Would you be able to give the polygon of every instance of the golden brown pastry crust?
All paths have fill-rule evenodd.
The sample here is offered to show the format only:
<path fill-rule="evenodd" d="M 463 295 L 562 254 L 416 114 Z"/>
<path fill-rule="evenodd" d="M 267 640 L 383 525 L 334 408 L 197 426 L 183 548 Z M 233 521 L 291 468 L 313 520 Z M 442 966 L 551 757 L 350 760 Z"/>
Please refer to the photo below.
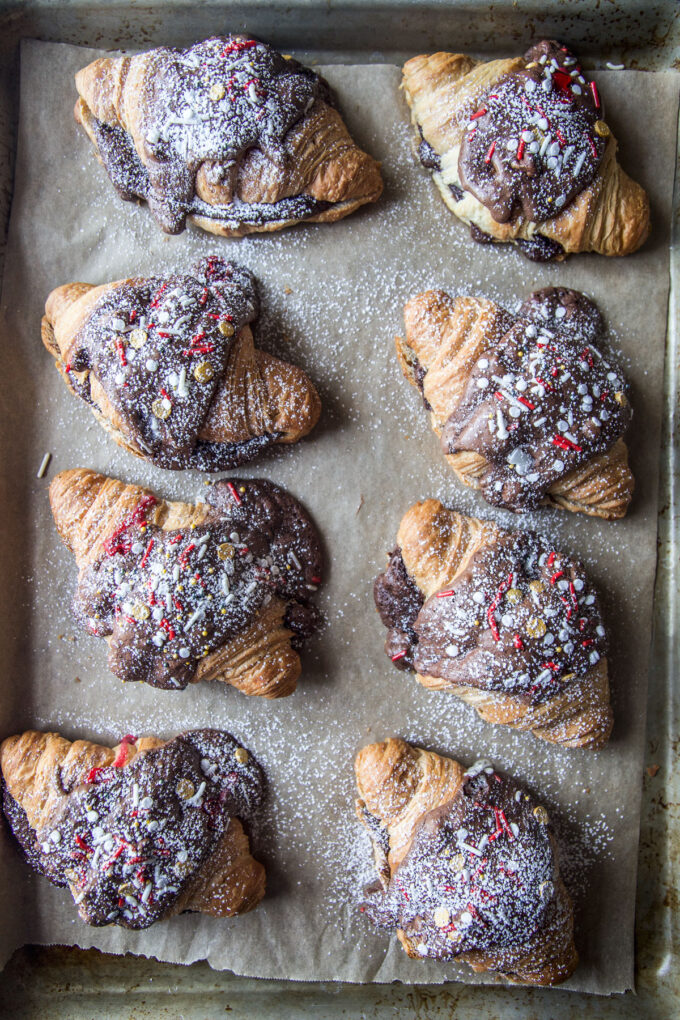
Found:
<path fill-rule="evenodd" d="M 234 338 L 223 375 L 197 439 L 216 444 L 242 444 L 259 437 L 276 436 L 275 443 L 292 444 L 308 434 L 317 424 L 321 411 L 321 401 L 311 381 L 300 368 L 255 348 L 251 328 L 246 323 Z M 88 368 L 78 372 L 70 367 L 80 331 L 103 296 L 136 281 L 129 279 L 98 286 L 81 283 L 65 284 L 53 290 L 47 300 L 41 328 L 43 344 L 55 359 L 57 369 L 71 392 L 86 399 L 95 417 L 118 444 L 138 457 L 149 460 L 149 454 L 140 443 L 137 433 L 112 404 L 94 373 Z"/>
<path fill-rule="evenodd" d="M 433 430 L 439 437 L 454 405 L 462 399 L 473 367 L 486 352 L 493 351 L 493 337 L 507 314 L 500 306 L 487 299 L 468 297 L 452 298 L 443 291 L 433 290 L 417 295 L 408 301 L 404 310 L 406 338 L 395 337 L 398 358 L 404 377 L 419 390 L 415 367 L 418 362 L 426 372 L 422 386 L 423 396 L 430 406 L 430 422 Z M 628 453 L 624 439 L 619 439 L 607 452 L 595 456 L 585 464 L 556 481 L 548 490 L 545 503 L 611 521 L 625 516 L 632 497 L 634 480 L 628 464 Z M 461 481 L 472 488 L 478 488 L 478 478 L 488 466 L 486 458 L 473 450 L 444 455 Z"/>
<path fill-rule="evenodd" d="M 57 733 L 27 731 L 4 740 L 0 746 L 0 770 L 9 793 L 23 810 L 32 829 L 39 830 L 49 826 L 60 816 L 66 792 L 84 781 L 92 769 L 105 767 L 122 760 L 121 768 L 127 767 L 138 755 L 167 742 L 154 737 L 126 741 L 112 748 L 84 740 L 69 741 Z M 238 818 L 233 818 L 211 855 L 165 916 L 169 917 L 187 910 L 223 917 L 244 913 L 254 908 L 264 896 L 266 876 L 264 867 L 250 855 L 248 839 Z M 76 897 L 79 889 L 69 883 L 72 894 Z"/>
<path fill-rule="evenodd" d="M 537 233 L 558 243 L 566 254 L 589 251 L 605 255 L 627 255 L 637 250 L 646 240 L 650 231 L 649 201 L 645 191 L 622 170 L 617 159 L 617 142 L 610 131 L 604 156 L 594 180 L 559 215 L 540 223 L 531 222 L 518 215 L 505 224 L 497 222 L 486 207 L 468 191 L 458 202 L 448 185 L 461 183 L 458 177 L 458 156 L 470 114 L 477 108 L 480 96 L 504 75 L 525 67 L 524 57 L 481 62 L 461 54 L 439 52 L 412 58 L 404 65 L 402 86 L 409 105 L 413 124 L 422 129 L 423 136 L 441 158 L 443 171 L 433 176 L 444 202 L 463 222 L 471 224 L 496 241 L 529 240 Z"/>
<path fill-rule="evenodd" d="M 203 680 L 219 680 L 230 684 L 246 694 L 274 698 L 287 696 L 294 691 L 301 669 L 299 654 L 290 646 L 293 634 L 284 624 L 286 603 L 275 597 L 259 613 L 249 628 L 199 661 L 191 683 Z M 50 504 L 57 529 L 63 541 L 74 554 L 81 573 L 102 554 L 107 540 L 134 512 L 142 499 L 150 494 L 149 489 L 127 484 L 86 469 L 76 469 L 59 473 L 50 485 Z M 147 512 L 147 521 L 167 531 L 201 525 L 209 521 L 214 510 L 206 504 L 193 505 L 159 500 Z"/>
<path fill-rule="evenodd" d="M 610 703 L 607 659 L 603 656 L 585 675 L 569 683 L 555 696 L 533 704 L 521 696 L 470 686 L 416 673 L 416 679 L 429 690 L 448 690 L 476 709 L 484 721 L 530 731 L 537 737 L 570 748 L 600 749 L 608 741 L 613 725 L 613 715 Z M 504 533 L 495 524 L 462 514 L 443 506 L 439 501 L 431 499 L 416 504 L 407 511 L 400 524 L 397 541 L 407 572 L 427 600 L 437 592 L 453 588 L 475 554 L 495 546 Z"/>
<path fill-rule="evenodd" d="M 380 881 L 384 889 L 406 855 L 421 824 L 432 811 L 453 801 L 460 792 L 465 778 L 464 769 L 455 760 L 412 746 L 397 737 L 365 747 L 356 756 L 355 769 L 359 798 L 356 803 L 357 815 L 372 836 Z M 478 972 L 495 971 L 512 983 L 552 985 L 567 979 L 577 966 L 578 958 L 573 940 L 573 908 L 562 879 L 556 875 L 555 895 L 560 907 L 558 914 L 561 922 L 546 931 L 539 930 L 527 943 L 498 951 L 469 951 L 456 957 Z M 404 930 L 397 929 L 397 936 L 410 958 L 421 958 L 413 941 Z M 388 853 L 382 852 L 368 813 L 388 839 Z M 555 854 L 557 849 L 551 834 L 550 838 Z"/>
<path fill-rule="evenodd" d="M 379 164 L 353 142 L 339 112 L 321 98 L 317 98 L 312 107 L 288 132 L 285 138 L 285 160 L 274 162 L 263 158 L 257 150 L 248 151 L 235 168 L 229 165 L 219 182 L 212 171 L 220 166 L 219 161 L 205 161 L 196 175 L 196 195 L 210 206 L 226 205 L 237 199 L 249 204 L 272 203 L 294 196 L 307 196 L 332 205 L 314 215 L 240 224 L 192 213 L 188 218 L 204 230 L 226 237 L 241 237 L 253 232 L 270 232 L 302 222 L 333 222 L 345 217 L 364 204 L 376 201 L 382 193 L 383 185 Z M 105 125 L 122 128 L 131 138 L 139 158 L 146 167 L 150 160 L 141 123 L 144 91 L 154 71 L 154 50 L 131 57 L 100 58 L 76 73 L 76 85 L 80 96 L 73 113 L 92 141 L 98 160 L 103 163 L 94 129 L 95 118 Z"/>

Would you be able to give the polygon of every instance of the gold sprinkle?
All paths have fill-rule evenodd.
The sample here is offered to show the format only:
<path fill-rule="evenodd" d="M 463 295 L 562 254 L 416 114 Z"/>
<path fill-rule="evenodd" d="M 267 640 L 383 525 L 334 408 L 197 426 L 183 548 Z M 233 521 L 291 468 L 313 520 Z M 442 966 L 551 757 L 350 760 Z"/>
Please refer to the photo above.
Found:
<path fill-rule="evenodd" d="M 146 605 L 139 603 L 133 606 L 131 610 L 131 614 L 134 619 L 141 621 L 148 619 L 150 615 L 150 610 Z"/>
<path fill-rule="evenodd" d="M 234 754 L 236 761 L 242 764 L 246 764 L 248 761 L 250 756 L 248 751 L 244 747 L 240 747 L 235 750 Z"/>
<path fill-rule="evenodd" d="M 526 65 L 526 69 L 530 69 L 539 65 L 537 61 L 532 61 Z"/>
<path fill-rule="evenodd" d="M 539 888 L 539 892 L 540 896 L 544 899 L 549 899 L 553 894 L 554 890 L 554 886 L 552 882 L 548 880 L 540 883 Z"/>
<path fill-rule="evenodd" d="M 577 674 L 574 672 L 566 674 L 562 677 L 562 682 L 567 682 L 575 678 L 576 678 Z"/>
<path fill-rule="evenodd" d="M 192 870 L 191 865 L 187 860 L 182 862 L 178 861 L 174 863 L 173 868 L 174 871 L 178 876 L 183 877 L 189 874 Z"/>
<path fill-rule="evenodd" d="M 176 793 L 181 799 L 186 800 L 192 797 L 195 792 L 195 788 L 192 782 L 186 778 L 182 778 L 178 782 L 175 788 Z"/>
<path fill-rule="evenodd" d="M 217 548 L 218 558 L 221 560 L 233 559 L 235 552 L 235 547 L 230 543 L 226 542 L 220 544 Z"/>
<path fill-rule="evenodd" d="M 454 869 L 458 871 L 462 871 L 465 866 L 465 856 L 461 853 L 456 853 L 451 859 L 451 864 Z"/>
<path fill-rule="evenodd" d="M 209 92 L 209 96 L 212 101 L 218 101 L 224 98 L 226 91 L 224 86 L 220 83 L 216 83 L 211 86 Z"/>
<path fill-rule="evenodd" d="M 529 587 L 532 592 L 536 594 L 541 594 L 545 589 L 543 582 L 539 580 L 534 580 L 529 583 Z"/>
<path fill-rule="evenodd" d="M 118 888 L 118 893 L 124 896 L 129 895 L 133 895 L 135 892 L 135 888 L 130 882 L 126 882 L 121 884 Z"/>
<path fill-rule="evenodd" d="M 527 632 L 530 638 L 539 639 L 545 635 L 547 628 L 544 621 L 535 617 L 532 617 L 527 624 Z"/>
<path fill-rule="evenodd" d="M 442 928 L 449 924 L 450 918 L 450 911 L 445 907 L 441 906 L 436 908 L 433 914 L 433 919 L 436 926 Z"/>
<path fill-rule="evenodd" d="M 603 120 L 599 120 L 595 122 L 594 129 L 596 134 L 601 137 L 608 137 L 610 133 L 610 130 L 607 124 Z"/>
<path fill-rule="evenodd" d="M 510 588 L 507 592 L 505 597 L 509 604 L 516 604 L 522 601 L 522 592 L 517 588 Z"/>
<path fill-rule="evenodd" d="M 212 366 L 209 362 L 205 361 L 200 363 L 194 368 L 193 375 L 198 382 L 204 383 L 212 379 L 214 373 Z"/>
<path fill-rule="evenodd" d="M 226 337 L 230 337 L 234 335 L 235 330 L 233 325 L 225 320 L 221 320 L 219 324 L 218 329 L 221 334 Z"/>
<path fill-rule="evenodd" d="M 548 812 L 542 805 L 538 805 L 533 809 L 533 813 L 539 823 L 543 824 L 547 824 L 549 820 Z"/>
<path fill-rule="evenodd" d="M 171 415 L 171 407 L 165 399 L 166 398 L 157 398 L 152 402 L 151 409 L 154 416 L 160 420 L 165 420 Z"/>
<path fill-rule="evenodd" d="M 246 490 L 245 486 L 240 486 L 239 488 L 239 492 L 242 494 L 243 494 L 247 491 Z"/>
<path fill-rule="evenodd" d="M 625 407 L 629 404 L 627 398 L 623 392 L 616 392 L 614 395 L 616 402 L 623 407 Z"/>
<path fill-rule="evenodd" d="M 143 329 L 134 329 L 129 336 L 129 342 L 131 347 L 135 349 L 140 349 L 146 342 L 148 338 L 147 332 Z"/>

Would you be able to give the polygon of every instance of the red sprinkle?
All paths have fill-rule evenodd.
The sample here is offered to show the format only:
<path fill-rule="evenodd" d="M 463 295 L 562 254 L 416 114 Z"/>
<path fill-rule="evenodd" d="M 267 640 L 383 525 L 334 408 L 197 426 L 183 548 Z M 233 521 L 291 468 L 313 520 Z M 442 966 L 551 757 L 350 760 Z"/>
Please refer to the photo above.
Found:
<path fill-rule="evenodd" d="M 127 364 L 127 360 L 125 352 L 125 348 L 122 340 L 118 339 L 115 342 L 115 346 L 120 358 L 121 364 L 124 368 Z"/>
<path fill-rule="evenodd" d="M 491 144 L 487 153 L 485 157 L 485 163 L 490 163 L 493 156 L 495 150 L 496 144 L 495 139 Z"/>
<path fill-rule="evenodd" d="M 591 136 L 587 134 L 587 139 L 590 146 L 592 155 L 594 159 L 598 159 L 598 154 L 597 149 L 593 140 Z"/>
<path fill-rule="evenodd" d="M 517 397 L 518 401 L 524 405 L 531 410 L 535 410 L 535 405 L 524 397 L 520 396 Z"/>
<path fill-rule="evenodd" d="M 84 840 L 79 834 L 76 834 L 75 841 L 79 848 L 87 852 L 92 853 L 92 849 Z"/>
<path fill-rule="evenodd" d="M 596 109 L 600 109 L 600 101 L 598 92 L 596 84 L 594 81 L 590 81 L 590 89 L 592 94 Z"/>
<path fill-rule="evenodd" d="M 449 597 L 455 594 L 455 590 L 452 589 L 437 593 L 436 597 L 439 598 Z"/>
<path fill-rule="evenodd" d="M 395 662 L 406 656 L 407 652 L 404 650 L 391 657 L 391 661 Z"/>
<path fill-rule="evenodd" d="M 525 143 L 523 139 L 521 139 L 518 146 L 517 153 L 517 161 L 521 161 L 523 157 L 525 149 Z"/>
<path fill-rule="evenodd" d="M 520 650 L 524 647 L 519 634 L 515 634 L 513 640 L 514 647 L 519 650 Z"/>
<path fill-rule="evenodd" d="M 127 748 L 129 744 L 134 744 L 136 741 L 136 737 L 129 734 L 122 737 L 117 755 L 113 762 L 113 766 L 118 768 L 123 766 L 127 760 Z"/>
<path fill-rule="evenodd" d="M 557 555 L 555 551 L 552 551 L 549 555 L 547 562 L 547 566 L 551 567 Z"/>
<path fill-rule="evenodd" d="M 145 566 L 150 554 L 153 547 L 155 543 L 153 537 L 149 542 L 140 563 L 140 566 L 143 567 Z"/>
<path fill-rule="evenodd" d="M 552 444 L 564 450 L 572 450 L 578 452 L 582 452 L 582 447 L 563 436 L 557 435 L 553 437 Z"/>
<path fill-rule="evenodd" d="M 227 485 L 234 499 L 237 504 L 241 504 L 242 501 L 233 483 L 230 480 Z"/>
<path fill-rule="evenodd" d="M 485 115 L 488 111 L 486 107 L 483 107 L 470 116 L 469 120 L 475 120 Z"/>
<path fill-rule="evenodd" d="M 555 583 L 557 579 L 558 579 L 564 575 L 564 571 L 562 570 L 558 570 L 552 575 L 550 579 L 550 583 L 551 585 Z"/>

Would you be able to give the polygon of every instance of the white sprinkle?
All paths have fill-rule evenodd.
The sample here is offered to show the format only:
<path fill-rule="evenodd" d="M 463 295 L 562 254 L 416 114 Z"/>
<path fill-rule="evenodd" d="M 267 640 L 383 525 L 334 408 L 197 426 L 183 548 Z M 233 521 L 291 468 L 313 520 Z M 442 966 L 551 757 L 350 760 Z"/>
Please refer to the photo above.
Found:
<path fill-rule="evenodd" d="M 179 654 L 180 658 L 185 659 L 189 657 L 190 653 L 189 649 L 184 647 L 179 649 Z"/>
<path fill-rule="evenodd" d="M 50 462 L 52 455 L 48 451 L 43 457 L 38 471 L 36 477 L 39 479 L 43 478 L 46 472 L 48 466 Z"/>
<path fill-rule="evenodd" d="M 185 633 L 193 627 L 196 622 L 205 614 L 205 609 L 203 606 L 199 606 L 190 617 L 185 624 L 183 629 Z"/>
<path fill-rule="evenodd" d="M 573 176 L 577 177 L 581 170 L 583 166 L 584 162 L 586 158 L 586 153 L 582 152 L 578 158 L 572 172 Z M 575 85 L 573 88 L 576 89 Z"/>
<path fill-rule="evenodd" d="M 476 383 L 477 387 L 482 390 L 488 388 L 489 384 L 489 380 L 484 377 L 480 377 Z"/>
<path fill-rule="evenodd" d="M 288 554 L 288 558 L 290 562 L 294 565 L 297 570 L 301 570 L 302 568 L 300 563 L 293 549 L 291 549 Z"/>
<path fill-rule="evenodd" d="M 447 656 L 454 657 L 459 654 L 459 647 L 454 644 L 450 644 L 445 647 L 445 652 Z"/>
<path fill-rule="evenodd" d="M 152 373 L 156 371 L 158 367 L 158 362 L 150 358 L 148 358 L 145 364 L 147 370 Z"/>

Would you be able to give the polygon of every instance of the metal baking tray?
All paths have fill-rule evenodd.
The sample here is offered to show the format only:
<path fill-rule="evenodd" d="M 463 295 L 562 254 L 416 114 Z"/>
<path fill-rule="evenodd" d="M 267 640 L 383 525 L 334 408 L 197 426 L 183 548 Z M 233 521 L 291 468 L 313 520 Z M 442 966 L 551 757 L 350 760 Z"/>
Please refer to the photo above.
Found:
<path fill-rule="evenodd" d="M 680 530 L 677 431 L 679 422 L 680 288 L 680 179 L 676 176 L 675 187 L 659 509 L 658 557 L 648 710 L 646 767 L 640 777 L 643 795 L 636 920 L 636 993 L 601 997 L 565 991 L 454 984 L 433 986 L 387 986 L 280 982 L 243 978 L 213 970 L 204 962 L 184 967 L 133 956 L 115 956 L 63 947 L 24 947 L 15 954 L 0 978 L 0 1016 L 37 1018 L 212 1017 L 228 1012 L 234 1020 L 361 1017 L 376 1020 L 403 1015 L 430 1020 L 454 1016 L 459 1020 L 548 1016 L 553 1020 L 583 1017 L 664 1020 L 678 1015 L 678 880 L 674 870 L 680 844 L 680 783 L 675 767 L 679 714 L 672 683 L 680 665 L 676 636 L 680 629 Z M 162 44 L 183 45 L 216 32 L 247 31 L 308 62 L 401 62 L 411 54 L 449 48 L 485 56 L 521 51 L 530 39 L 552 35 L 573 46 L 590 68 L 612 63 L 645 70 L 680 69 L 680 4 L 673 0 L 553 0 L 427 0 L 423 2 L 400 0 L 251 0 L 247 3 L 156 0 L 133 4 L 123 0 L 0 0 L 0 275 L 11 199 L 18 96 L 19 39 L 27 37 L 107 48 L 138 48 Z"/>

